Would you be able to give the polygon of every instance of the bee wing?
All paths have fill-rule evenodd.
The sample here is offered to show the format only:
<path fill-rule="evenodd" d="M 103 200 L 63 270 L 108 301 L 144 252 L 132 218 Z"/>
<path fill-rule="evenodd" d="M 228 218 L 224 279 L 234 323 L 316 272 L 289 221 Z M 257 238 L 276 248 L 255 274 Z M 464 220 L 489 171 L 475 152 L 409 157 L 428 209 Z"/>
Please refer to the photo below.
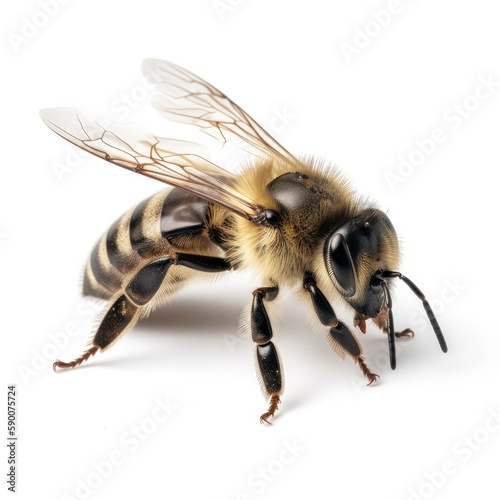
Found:
<path fill-rule="evenodd" d="M 230 132 L 257 149 L 269 156 L 278 156 L 293 163 L 298 163 L 297 159 L 293 156 L 244 111 L 224 94 L 202 79 L 185 69 L 172 63 L 157 59 L 145 59 L 142 67 L 144 76 L 162 93 L 152 98 L 152 104 L 163 116 L 170 120 L 195 125 L 202 130 L 225 144 L 226 140 L 225 132 Z"/>
<path fill-rule="evenodd" d="M 40 110 L 41 118 L 54 132 L 75 145 L 109 162 L 146 176 L 183 189 L 210 201 L 223 206 L 243 217 L 254 220 L 262 211 L 262 207 L 236 191 L 232 186 L 234 175 L 212 163 L 199 154 L 202 147 L 193 143 L 158 137 L 136 124 L 124 124 L 97 119 L 86 113 L 70 108 L 52 108 Z"/>

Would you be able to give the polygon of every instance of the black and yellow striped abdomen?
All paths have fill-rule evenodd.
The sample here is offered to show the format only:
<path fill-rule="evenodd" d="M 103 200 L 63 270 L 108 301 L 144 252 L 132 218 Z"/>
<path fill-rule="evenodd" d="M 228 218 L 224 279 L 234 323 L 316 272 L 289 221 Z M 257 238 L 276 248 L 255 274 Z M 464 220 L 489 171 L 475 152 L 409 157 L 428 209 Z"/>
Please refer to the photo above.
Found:
<path fill-rule="evenodd" d="M 208 202 L 177 188 L 162 191 L 146 199 L 128 211 L 111 225 L 107 232 L 103 234 L 94 247 L 86 266 L 84 276 L 83 293 L 105 299 L 109 298 L 116 292 L 142 267 L 149 262 L 160 257 L 173 255 L 177 252 L 186 252 L 197 254 L 220 256 L 222 251 L 208 238 L 207 226 L 209 207 Z M 188 270 L 181 270 L 170 277 L 171 285 L 181 281 Z"/>

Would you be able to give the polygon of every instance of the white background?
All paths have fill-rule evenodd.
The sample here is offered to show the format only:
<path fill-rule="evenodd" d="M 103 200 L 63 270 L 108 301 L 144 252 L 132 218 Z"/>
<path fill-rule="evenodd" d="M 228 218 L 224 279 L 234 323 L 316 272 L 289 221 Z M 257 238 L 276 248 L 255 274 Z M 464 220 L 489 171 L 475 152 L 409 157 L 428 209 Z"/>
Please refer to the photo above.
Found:
<path fill-rule="evenodd" d="M 305 2 L 225 0 L 113 2 L 112 1 L 20 1 L 2 14 L 2 155 L 0 233 L 3 406 L 7 405 L 6 384 L 18 384 L 18 499 L 122 498 L 126 495 L 152 499 L 337 498 L 349 499 L 470 498 L 481 489 L 498 494 L 498 465 L 500 457 L 500 408 L 498 364 L 498 183 L 500 115 L 500 34 L 497 11 L 492 1 L 409 1 Z M 416 328 L 414 340 L 398 342 L 398 369 L 394 372 L 387 367 L 386 338 L 372 328 L 362 340 L 368 364 L 382 377 L 376 386 L 368 387 L 351 360 L 341 361 L 318 333 L 311 333 L 304 306 L 285 293 L 274 335 L 285 365 L 286 389 L 279 412 L 270 427 L 259 425 L 258 416 L 266 409 L 253 370 L 253 346 L 236 335 L 239 316 L 259 281 L 240 274 L 186 288 L 166 307 L 142 322 L 110 351 L 97 356 L 80 369 L 54 374 L 50 366 L 54 358 L 71 359 L 83 350 L 98 308 L 80 297 L 81 270 L 94 241 L 121 213 L 162 186 L 70 149 L 37 117 L 40 107 L 73 105 L 118 120 L 140 120 L 161 134 L 200 140 L 216 150 L 218 145 L 191 129 L 162 121 L 147 104 L 152 92 L 144 87 L 139 67 L 144 57 L 159 57 L 179 63 L 222 89 L 296 154 L 314 154 L 338 163 L 361 193 L 371 195 L 390 216 L 404 244 L 403 272 L 416 281 L 433 304 L 449 345 L 449 354 L 442 354 L 417 298 L 400 284 L 393 305 L 398 326 Z M 397 173 L 399 164 L 417 149 L 416 140 L 428 145 L 427 157 L 414 153 L 417 167 Z M 8 448 L 0 454 L 4 492 Z M 157 401 L 170 401 L 168 419 Z M 387 172 L 403 176 L 391 187 Z M 429 144 L 436 128 L 441 144 Z"/>

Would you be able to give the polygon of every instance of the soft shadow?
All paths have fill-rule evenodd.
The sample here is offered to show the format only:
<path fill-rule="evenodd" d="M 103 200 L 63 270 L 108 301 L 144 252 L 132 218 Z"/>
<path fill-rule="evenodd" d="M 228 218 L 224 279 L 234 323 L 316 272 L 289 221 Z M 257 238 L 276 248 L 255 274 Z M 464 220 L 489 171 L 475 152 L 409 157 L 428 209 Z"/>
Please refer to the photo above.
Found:
<path fill-rule="evenodd" d="M 208 299 L 202 302 L 198 301 L 192 301 L 187 298 L 183 299 L 168 304 L 156 310 L 148 317 L 140 320 L 139 324 L 141 329 L 149 331 L 156 331 L 167 334 L 169 330 L 194 332 L 192 331 L 206 332 L 237 331 L 239 320 L 244 304 L 230 303 L 224 299 L 216 301 Z"/>

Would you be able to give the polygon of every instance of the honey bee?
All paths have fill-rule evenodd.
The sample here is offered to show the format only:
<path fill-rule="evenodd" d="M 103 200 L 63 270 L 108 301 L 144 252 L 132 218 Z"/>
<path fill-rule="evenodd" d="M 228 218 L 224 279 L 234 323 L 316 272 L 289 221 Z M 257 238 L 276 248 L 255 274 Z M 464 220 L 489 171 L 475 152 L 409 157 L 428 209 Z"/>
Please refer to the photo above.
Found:
<path fill-rule="evenodd" d="M 144 75 L 160 91 L 152 100 L 153 106 L 167 119 L 196 126 L 224 143 L 232 133 L 259 152 L 257 161 L 240 173 L 230 172 L 208 161 L 197 144 L 159 137 L 136 126 L 103 121 L 71 108 L 44 109 L 40 113 L 43 120 L 54 132 L 79 147 L 109 162 L 172 186 L 143 201 L 120 217 L 96 243 L 85 268 L 83 294 L 107 300 L 107 306 L 86 351 L 71 362 L 54 361 L 54 368 L 73 368 L 112 345 L 140 319 L 162 304 L 182 285 L 205 274 L 252 268 L 259 272 L 260 286 L 254 290 L 248 314 L 248 329 L 255 344 L 256 370 L 268 408 L 259 419 L 266 424 L 275 415 L 283 392 L 283 370 L 266 305 L 276 299 L 282 288 L 292 288 L 299 298 L 309 303 L 333 350 L 343 358 L 348 355 L 357 363 L 370 385 L 379 377 L 367 367 L 360 344 L 346 324 L 337 317 L 332 303 L 346 305 L 353 313 L 354 327 L 365 333 L 368 318 L 387 335 L 391 367 L 396 368 L 395 337 L 412 337 L 411 329 L 395 332 L 390 289 L 394 278 L 400 278 L 421 300 L 443 352 L 448 351 L 445 340 L 435 316 L 423 293 L 412 281 L 399 272 L 400 254 L 397 234 L 387 215 L 356 194 L 344 177 L 336 168 L 309 157 L 297 158 L 290 153 L 229 98 L 211 85 L 180 66 L 156 59 L 146 59 L 143 64 Z"/>

